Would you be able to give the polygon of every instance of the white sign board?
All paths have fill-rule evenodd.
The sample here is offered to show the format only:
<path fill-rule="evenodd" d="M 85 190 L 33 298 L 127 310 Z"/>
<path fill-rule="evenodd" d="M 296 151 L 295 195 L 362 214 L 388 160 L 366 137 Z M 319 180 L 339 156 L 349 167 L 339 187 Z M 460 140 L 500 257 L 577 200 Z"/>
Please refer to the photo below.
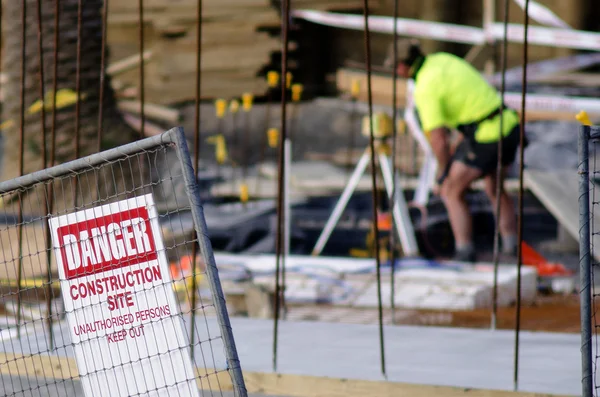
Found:
<path fill-rule="evenodd" d="M 56 256 L 63 298 L 77 363 L 85 395 L 102 397 L 175 395 L 180 396 L 198 396 L 198 390 L 186 340 L 169 274 L 169 268 L 152 194 L 141 196 L 49 219 L 54 251 Z"/>

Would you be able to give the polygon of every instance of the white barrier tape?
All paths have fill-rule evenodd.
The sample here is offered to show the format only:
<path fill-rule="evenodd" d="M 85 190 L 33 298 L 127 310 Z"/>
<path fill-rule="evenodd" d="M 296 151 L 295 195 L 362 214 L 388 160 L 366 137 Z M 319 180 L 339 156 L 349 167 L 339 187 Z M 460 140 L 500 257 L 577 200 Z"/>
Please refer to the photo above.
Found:
<path fill-rule="evenodd" d="M 560 18 L 548 8 L 532 0 L 529 0 L 529 4 L 528 13 L 531 18 L 537 22 L 543 25 L 566 29 L 573 29 L 565 21 Z M 525 8 L 525 0 L 514 0 L 524 11 Z"/>
<path fill-rule="evenodd" d="M 485 40 L 483 30 L 479 28 L 464 26 L 453 24 L 398 18 L 397 23 L 398 34 L 412 37 L 429 38 L 445 41 L 472 44 L 482 44 Z M 364 17 L 359 15 L 331 13 L 327 12 L 308 10 L 298 10 L 292 12 L 292 16 L 316 23 L 329 26 L 358 30 L 364 30 Z M 393 33 L 394 29 L 393 18 L 382 16 L 369 16 L 369 29 L 371 32 L 386 33 Z"/>
<path fill-rule="evenodd" d="M 526 97 L 526 109 L 532 111 L 550 111 L 564 113 L 572 113 L 573 116 L 583 110 L 589 113 L 600 115 L 600 99 L 587 97 L 551 95 L 543 94 L 528 93 Z M 521 92 L 505 92 L 505 102 L 507 106 L 517 110 L 521 108 Z M 407 124 L 411 130 L 417 128 L 418 123 L 411 118 L 415 115 L 406 113 L 405 116 Z M 412 91 L 408 91 L 406 97 L 406 101 L 405 109 L 409 109 L 414 107 L 412 99 Z M 425 151 L 428 144 L 425 138 L 417 137 L 420 145 Z M 407 87 L 412 84 L 412 80 L 407 80 Z"/>
<path fill-rule="evenodd" d="M 554 111 L 564 113 L 573 113 L 573 117 L 582 110 L 584 110 L 589 113 L 600 114 L 600 100 L 583 97 L 577 97 L 559 96 L 535 94 L 526 94 L 526 110 L 547 111 Z M 507 106 L 517 110 L 521 109 L 522 99 L 521 93 L 505 93 L 505 102 Z"/>
<path fill-rule="evenodd" d="M 585 31 L 561 29 L 535 26 L 528 26 L 528 42 L 529 44 L 585 50 L 600 50 L 600 33 L 589 32 Z M 524 26 L 517 24 L 509 24 L 507 30 L 508 41 L 518 43 L 524 43 Z M 494 23 L 491 28 L 493 36 L 497 39 L 502 39 L 504 36 L 504 27 L 502 23 Z"/>
<path fill-rule="evenodd" d="M 600 63 L 600 53 L 590 53 L 588 54 L 581 54 L 554 59 L 531 63 L 527 67 L 527 72 L 528 80 L 533 82 L 536 78 L 584 68 Z M 505 74 L 506 76 L 506 84 L 508 85 L 521 83 L 523 68 L 519 66 L 507 70 Z M 491 84 L 500 85 L 502 80 L 502 73 L 500 71 L 487 79 Z"/>
<path fill-rule="evenodd" d="M 398 35 L 426 38 L 459 43 L 476 44 L 483 44 L 485 40 L 484 29 L 453 24 L 398 18 L 397 23 Z M 528 30 L 528 44 L 587 50 L 600 50 L 600 33 L 564 29 L 530 26 Z M 358 30 L 364 30 L 364 16 L 348 14 L 341 14 L 309 10 L 299 10 L 292 13 L 294 17 L 329 26 Z M 393 33 L 393 18 L 384 16 L 369 16 L 369 23 L 370 31 L 389 34 Z M 508 40 L 517 43 L 523 43 L 524 25 L 509 24 L 507 31 Z M 489 28 L 492 36 L 497 39 L 502 39 L 504 35 L 504 28 L 502 23 L 495 23 Z"/>

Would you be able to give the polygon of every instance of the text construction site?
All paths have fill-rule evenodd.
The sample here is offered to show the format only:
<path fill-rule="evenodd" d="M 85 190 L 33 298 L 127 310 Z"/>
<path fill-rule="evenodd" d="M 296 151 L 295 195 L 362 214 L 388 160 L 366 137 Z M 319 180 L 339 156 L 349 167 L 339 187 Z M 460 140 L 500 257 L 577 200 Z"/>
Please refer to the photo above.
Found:
<path fill-rule="evenodd" d="M 594 397 L 600 380 L 598 373 L 595 266 L 598 259 L 598 143 L 600 139 L 600 13 L 595 0 L 27 0 L 2 2 L 0 46 L 0 396 L 127 397 L 257 397 L 267 395 L 287 397 L 439 396 L 444 397 Z"/>
<path fill-rule="evenodd" d="M 193 371 L 189 357 L 180 350 L 187 345 L 171 283 L 164 245 L 152 196 L 145 195 L 49 219 L 60 278 L 64 304 L 81 375 L 91 375 L 84 378 L 83 387 L 89 393 L 99 386 L 105 396 L 117 395 L 116 388 L 135 378 L 134 372 L 149 368 L 153 379 L 135 390 L 128 387 L 128 393 L 137 394 L 183 382 L 184 386 L 176 387 L 179 396 L 186 389 L 185 395 L 196 395 Z M 159 362 L 160 355 L 170 352 L 170 366 L 166 367 Z M 110 358 L 106 363 L 93 358 L 104 356 Z M 102 374 L 108 370 L 110 374 Z"/>

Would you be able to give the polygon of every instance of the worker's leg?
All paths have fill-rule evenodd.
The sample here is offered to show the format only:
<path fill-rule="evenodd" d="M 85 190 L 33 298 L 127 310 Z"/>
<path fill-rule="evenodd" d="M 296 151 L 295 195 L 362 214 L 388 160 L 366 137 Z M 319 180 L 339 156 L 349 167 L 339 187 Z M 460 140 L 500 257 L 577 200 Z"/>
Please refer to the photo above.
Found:
<path fill-rule="evenodd" d="M 475 168 L 471 167 L 460 161 L 454 160 L 449 171 L 448 176 L 441 186 L 440 193 L 447 210 L 455 241 L 457 259 L 470 260 L 474 260 L 475 251 L 472 240 L 472 218 L 465 197 L 465 193 L 470 184 L 482 175 L 481 171 Z"/>
<path fill-rule="evenodd" d="M 486 193 L 492 204 L 494 213 L 497 218 L 500 233 L 502 240 L 502 251 L 507 254 L 516 254 L 517 242 L 516 217 L 513 200 L 503 187 L 500 199 L 500 215 L 498 220 L 497 214 L 495 213 L 497 206 L 496 198 L 497 194 L 497 176 L 495 171 L 484 177 L 484 188 Z"/>

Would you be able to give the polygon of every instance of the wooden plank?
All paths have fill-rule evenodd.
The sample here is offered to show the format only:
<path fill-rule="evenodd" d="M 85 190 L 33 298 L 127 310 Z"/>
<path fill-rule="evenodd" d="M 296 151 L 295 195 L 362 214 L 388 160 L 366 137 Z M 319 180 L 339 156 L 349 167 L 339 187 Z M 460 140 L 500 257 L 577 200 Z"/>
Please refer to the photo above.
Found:
<path fill-rule="evenodd" d="M 158 19 L 165 19 L 176 22 L 196 23 L 197 17 L 196 6 L 192 7 L 183 6 L 181 7 L 169 6 L 169 7 L 149 9 L 144 8 L 144 22 L 151 23 Z M 253 14 L 258 14 L 268 12 L 273 12 L 274 8 L 261 6 L 259 7 L 245 6 L 243 7 L 203 6 L 203 22 L 215 19 L 226 19 L 237 18 L 241 19 L 244 15 L 248 18 Z M 110 12 L 108 20 L 108 25 L 124 25 L 137 24 L 139 21 L 139 9 L 126 10 L 119 12 Z"/>
<path fill-rule="evenodd" d="M 202 50 L 202 70 L 218 70 L 235 68 L 241 70 L 252 68 L 255 72 L 258 71 L 257 65 L 263 65 L 268 63 L 271 52 L 277 50 L 278 44 L 276 40 L 261 40 L 251 45 L 247 42 L 239 43 L 232 45 L 223 45 L 210 47 Z M 188 51 L 178 48 L 177 43 L 172 43 L 173 49 L 168 49 L 170 43 L 166 42 L 156 47 L 156 52 L 161 53 L 161 57 L 155 60 L 155 64 L 163 73 L 174 76 L 181 72 L 195 71 L 196 51 Z"/>
<path fill-rule="evenodd" d="M 222 80 L 212 80 L 203 75 L 202 82 L 202 97 L 206 99 L 239 97 L 246 92 L 251 92 L 257 96 L 264 94 L 267 87 L 267 83 L 263 79 L 232 81 L 224 79 Z M 195 83 L 176 79 L 175 81 L 162 83 L 152 83 L 147 85 L 145 91 L 147 101 L 159 104 L 167 104 L 194 99 L 195 97 Z"/>
<path fill-rule="evenodd" d="M 383 381 L 374 381 L 334 378 L 287 374 L 243 371 L 245 383 L 248 393 L 259 393 L 269 395 L 285 395 L 291 397 L 358 397 L 369 396 L 392 397 L 403 395 L 414 397 L 438 396 L 443 397 L 562 397 L 557 395 L 550 395 L 535 393 L 459 388 L 455 387 L 422 385 Z M 49 381 L 54 380 L 79 379 L 79 374 L 75 360 L 71 357 L 42 355 L 23 355 L 11 353 L 0 353 L 0 374 L 11 376 L 28 377 L 35 376 L 41 383 L 43 380 L 38 377 L 43 377 Z M 213 389 L 217 391 L 229 391 L 233 390 L 231 379 L 229 373 L 223 369 L 217 370 L 210 368 L 196 368 L 197 383 L 202 390 L 211 390 L 207 385 L 214 385 Z"/>
<path fill-rule="evenodd" d="M 106 70 L 106 73 L 112 76 L 115 76 L 119 74 L 127 71 L 139 66 L 140 62 L 140 54 L 135 54 L 123 59 L 115 62 L 109 65 Z M 148 62 L 152 57 L 154 53 L 150 50 L 146 50 L 148 51 L 144 51 L 143 57 L 144 63 Z"/>
<path fill-rule="evenodd" d="M 556 219 L 575 240 L 579 242 L 579 210 L 578 206 L 579 194 L 579 185 L 578 175 L 576 171 L 557 171 L 551 172 L 535 170 L 524 170 L 524 181 L 529 189 Z M 600 235 L 592 234 L 592 244 L 600 244 Z M 600 225 L 600 214 L 594 214 L 594 222 Z M 600 250 L 595 250 L 594 255 L 597 260 L 600 260 Z"/>
<path fill-rule="evenodd" d="M 145 116 L 151 118 L 172 123 L 176 123 L 180 121 L 181 117 L 180 113 L 178 110 L 150 103 L 144 103 L 144 112 Z M 124 100 L 118 102 L 118 106 L 121 110 L 135 114 L 141 115 L 141 101 L 134 101 Z"/>
<path fill-rule="evenodd" d="M 203 8 L 208 8 L 221 6 L 225 8 L 260 7 L 270 7 L 269 0 L 203 0 Z M 144 0 L 144 11 L 150 11 L 160 9 L 164 9 L 168 7 L 179 8 L 197 8 L 197 0 Z M 139 8 L 139 4 L 138 0 L 120 0 L 110 6 L 109 11 L 114 13 L 133 12 L 137 12 Z"/>

